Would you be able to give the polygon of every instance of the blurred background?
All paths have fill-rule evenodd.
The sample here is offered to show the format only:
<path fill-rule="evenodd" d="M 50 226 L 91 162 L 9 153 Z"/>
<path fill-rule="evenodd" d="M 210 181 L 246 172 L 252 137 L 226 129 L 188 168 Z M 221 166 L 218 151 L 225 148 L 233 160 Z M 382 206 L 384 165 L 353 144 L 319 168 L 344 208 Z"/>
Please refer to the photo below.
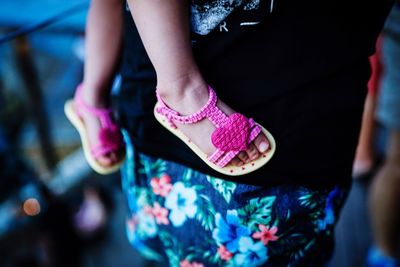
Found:
<path fill-rule="evenodd" d="M 86 163 L 80 145 L 80 140 L 76 131 L 67 120 L 63 111 L 64 102 L 73 95 L 76 86 L 82 78 L 83 64 L 84 25 L 89 2 L 84 0 L 52 0 L 18 1 L 0 0 L 0 39 L 5 42 L 0 42 L 0 267 L 28 266 L 64 266 L 68 267 L 83 266 L 143 266 L 147 264 L 130 246 L 125 235 L 125 200 L 121 192 L 119 175 L 101 176 L 94 174 Z M 4 39 L 10 33 L 17 31 L 23 27 L 34 32 L 22 35 L 8 41 Z"/>
<path fill-rule="evenodd" d="M 64 102 L 73 95 L 75 87 L 82 79 L 83 65 L 84 27 L 89 1 L 85 0 L 21 0 L 17 1 L 0 0 L 0 267 L 34 266 L 103 267 L 155 266 L 146 261 L 130 247 L 125 234 L 125 218 L 126 206 L 124 197 L 121 191 L 119 175 L 101 176 L 94 174 L 86 163 L 81 149 L 79 136 L 64 116 L 63 109 Z M 330 266 L 364 266 L 366 254 L 371 242 L 371 233 L 367 209 L 367 195 L 370 182 L 367 178 L 355 179 L 353 188 L 343 212 L 336 232 L 337 248 Z M 374 141 L 375 158 L 380 159 L 384 153 L 386 130 L 378 125 Z M 23 27 L 27 32 L 18 32 Z"/>

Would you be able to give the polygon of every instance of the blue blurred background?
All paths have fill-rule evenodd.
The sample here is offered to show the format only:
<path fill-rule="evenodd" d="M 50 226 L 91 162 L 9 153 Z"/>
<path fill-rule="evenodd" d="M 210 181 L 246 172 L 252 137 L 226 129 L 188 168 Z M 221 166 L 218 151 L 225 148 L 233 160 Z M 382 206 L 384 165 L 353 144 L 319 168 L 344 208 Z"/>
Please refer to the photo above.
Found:
<path fill-rule="evenodd" d="M 52 17 L 57 17 L 57 21 L 48 26 L 4 43 L 0 44 L 0 266 L 69 266 L 150 266 L 130 246 L 125 236 L 125 201 L 120 189 L 119 175 L 104 177 L 95 175 L 87 165 L 80 148 L 79 137 L 77 133 L 64 116 L 63 107 L 65 100 L 71 97 L 76 86 L 82 77 L 83 65 L 83 44 L 84 27 L 89 1 L 79 0 L 37 0 L 33 1 L 23 0 L 16 1 L 0 0 L 0 39 L 19 29 L 37 25 Z"/>

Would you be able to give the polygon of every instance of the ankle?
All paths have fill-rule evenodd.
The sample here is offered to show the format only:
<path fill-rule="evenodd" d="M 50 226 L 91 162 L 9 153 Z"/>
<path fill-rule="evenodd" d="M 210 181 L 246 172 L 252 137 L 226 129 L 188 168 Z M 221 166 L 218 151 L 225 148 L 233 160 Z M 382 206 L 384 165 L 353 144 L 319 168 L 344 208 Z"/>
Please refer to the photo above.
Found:
<path fill-rule="evenodd" d="M 173 109 L 175 109 L 179 112 L 187 112 L 192 113 L 196 111 L 207 103 L 209 97 L 208 92 L 208 86 L 200 75 L 192 74 L 187 74 L 171 82 L 158 82 L 157 89 L 158 93 L 165 103 Z"/>
<path fill-rule="evenodd" d="M 162 75 L 157 72 L 157 89 L 161 96 L 162 95 L 173 97 L 173 96 L 180 97 L 190 91 L 197 90 L 201 90 L 202 88 L 207 86 L 201 74 L 197 68 L 191 68 L 193 69 L 185 70 L 173 75 Z"/>
<path fill-rule="evenodd" d="M 105 94 L 101 93 L 99 93 L 103 91 L 95 88 L 83 86 L 81 93 L 81 97 L 85 104 L 89 106 L 101 108 L 105 108 L 109 105 L 108 96 Z"/>

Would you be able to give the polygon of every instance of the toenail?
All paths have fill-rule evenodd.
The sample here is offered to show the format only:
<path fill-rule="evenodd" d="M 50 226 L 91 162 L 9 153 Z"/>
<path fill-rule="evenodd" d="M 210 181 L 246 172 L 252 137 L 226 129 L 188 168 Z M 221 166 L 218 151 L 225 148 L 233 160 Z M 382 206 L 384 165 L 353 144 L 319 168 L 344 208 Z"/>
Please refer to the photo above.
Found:
<path fill-rule="evenodd" d="M 269 144 L 265 142 L 261 142 L 259 146 L 259 151 L 262 153 L 267 151 L 269 147 Z"/>

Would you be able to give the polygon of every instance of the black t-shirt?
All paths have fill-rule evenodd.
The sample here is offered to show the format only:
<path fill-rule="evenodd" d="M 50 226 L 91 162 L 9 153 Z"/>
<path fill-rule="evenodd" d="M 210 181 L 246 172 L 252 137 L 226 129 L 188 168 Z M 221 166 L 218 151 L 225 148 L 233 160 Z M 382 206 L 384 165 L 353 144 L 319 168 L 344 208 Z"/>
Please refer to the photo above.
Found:
<path fill-rule="evenodd" d="M 370 74 L 368 56 L 374 52 L 375 42 L 393 2 L 382 0 L 338 0 L 334 1 L 304 0 L 242 0 L 192 0 L 191 19 L 193 35 L 193 49 L 198 64 L 207 82 L 214 88 L 221 99 L 237 111 L 253 118 L 272 133 L 277 143 L 277 150 L 271 161 L 263 168 L 246 176 L 234 177 L 225 176 L 213 171 L 178 139 L 157 123 L 152 114 L 155 101 L 155 73 L 144 49 L 129 13 L 125 13 L 125 38 L 124 59 L 121 72 L 123 79 L 122 89 L 118 97 L 118 109 L 122 124 L 129 132 L 137 150 L 152 155 L 175 161 L 217 177 L 250 184 L 267 185 L 290 182 L 313 187 L 325 187 L 349 182 L 353 158 L 358 136 L 367 82 Z"/>

